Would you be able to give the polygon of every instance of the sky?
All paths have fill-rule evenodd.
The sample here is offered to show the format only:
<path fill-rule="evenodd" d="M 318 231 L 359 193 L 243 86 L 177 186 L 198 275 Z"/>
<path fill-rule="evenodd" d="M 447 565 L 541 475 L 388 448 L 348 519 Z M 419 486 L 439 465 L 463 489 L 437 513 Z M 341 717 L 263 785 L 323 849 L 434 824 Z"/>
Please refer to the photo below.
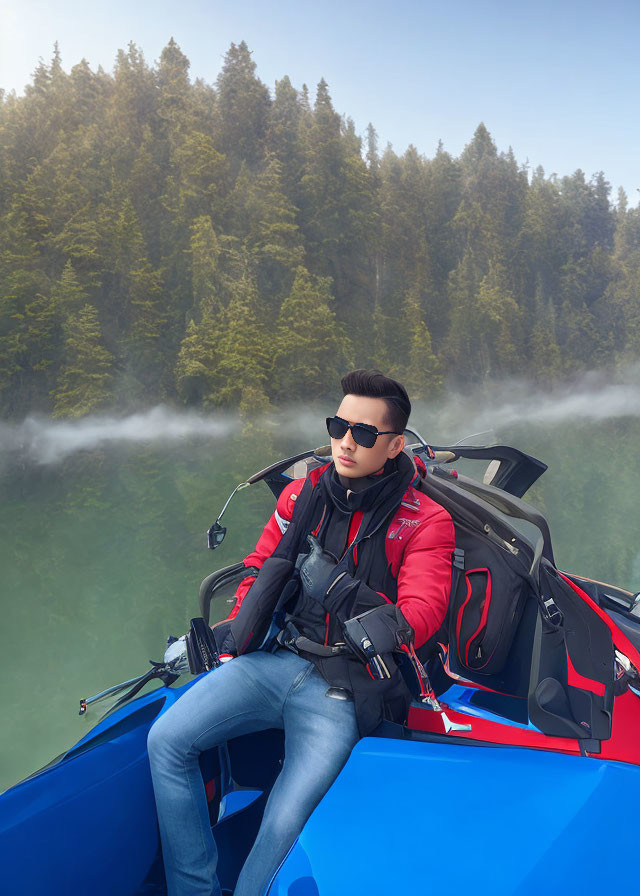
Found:
<path fill-rule="evenodd" d="M 66 71 L 85 57 L 93 69 L 112 70 L 117 50 L 135 41 L 151 65 L 172 36 L 191 62 L 190 76 L 214 83 L 229 45 L 245 40 L 253 54 L 258 76 L 273 90 L 276 81 L 287 75 L 298 89 L 306 82 L 313 98 L 318 80 L 326 78 L 335 109 L 354 120 L 357 132 L 363 136 L 370 121 L 378 131 L 381 150 L 389 142 L 399 155 L 412 143 L 424 156 L 433 157 L 440 139 L 451 155 L 458 156 L 482 120 L 502 152 L 512 147 L 517 160 L 533 169 L 541 165 L 547 175 L 568 175 L 580 167 L 588 178 L 601 170 L 613 186 L 612 199 L 623 186 L 633 207 L 640 198 L 638 89 L 640 85 L 639 0 L 538 0 L 526 3 L 521 0 L 322 0 L 269 0 L 152 0 L 54 0 L 0 0 L 0 88 L 21 94 L 40 58 L 49 61 L 57 39 Z"/>

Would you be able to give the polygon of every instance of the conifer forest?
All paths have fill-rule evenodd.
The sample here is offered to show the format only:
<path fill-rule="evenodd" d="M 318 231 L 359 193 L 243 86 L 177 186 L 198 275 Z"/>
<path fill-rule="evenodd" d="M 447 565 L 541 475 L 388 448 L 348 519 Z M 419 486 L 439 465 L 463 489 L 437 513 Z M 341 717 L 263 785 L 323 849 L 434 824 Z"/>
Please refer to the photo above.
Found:
<path fill-rule="evenodd" d="M 23 96 L 0 93 L 0 416 L 16 419 L 35 411 L 64 417 L 164 403 L 202 408 L 238 408 L 247 415 L 289 402 L 335 397 L 338 378 L 353 366 L 375 366 L 405 382 L 412 398 L 430 399 L 450 384 L 462 388 L 514 376 L 528 378 L 544 388 L 588 369 L 619 366 L 640 356 L 640 209 L 629 204 L 623 190 L 614 199 L 604 173 L 547 176 L 499 150 L 482 122 L 458 158 L 440 145 L 431 159 L 412 146 L 402 156 L 379 145 L 373 124 L 360 136 L 351 120 L 334 109 L 327 82 L 298 89 L 284 75 L 272 91 L 260 80 L 247 44 L 231 44 L 214 86 L 189 76 L 189 61 L 172 39 L 152 66 L 135 44 L 118 53 L 113 72 L 93 71 L 85 59 L 65 73 L 57 46 L 50 63 L 39 63 Z"/>

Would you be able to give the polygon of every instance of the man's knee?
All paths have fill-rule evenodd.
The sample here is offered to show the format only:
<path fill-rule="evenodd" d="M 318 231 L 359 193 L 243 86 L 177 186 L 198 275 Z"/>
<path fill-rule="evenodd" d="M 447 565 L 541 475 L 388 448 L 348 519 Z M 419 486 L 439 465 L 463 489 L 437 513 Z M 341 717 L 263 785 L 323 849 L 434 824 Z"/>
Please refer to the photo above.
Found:
<path fill-rule="evenodd" d="M 166 756 L 170 752 L 169 748 L 171 740 L 170 735 L 170 731 L 167 727 L 165 720 L 166 716 L 162 715 L 153 723 L 148 733 L 147 740 L 147 747 L 150 763 L 153 765 Z"/>
<path fill-rule="evenodd" d="M 179 715 L 172 713 L 173 705 L 153 723 L 148 733 L 147 740 L 147 747 L 149 760 L 152 765 L 169 764 L 182 761 L 193 750 L 193 746 L 181 722 Z"/>

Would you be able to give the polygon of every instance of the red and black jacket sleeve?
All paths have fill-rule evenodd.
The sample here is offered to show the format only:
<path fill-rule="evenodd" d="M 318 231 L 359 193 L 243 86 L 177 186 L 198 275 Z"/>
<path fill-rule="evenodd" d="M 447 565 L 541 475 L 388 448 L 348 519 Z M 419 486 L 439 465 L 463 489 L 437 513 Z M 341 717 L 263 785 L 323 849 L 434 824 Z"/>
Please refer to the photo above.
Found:
<path fill-rule="evenodd" d="M 293 480 L 286 486 L 279 496 L 275 510 L 266 524 L 254 550 L 243 559 L 244 567 L 253 567 L 260 569 L 266 559 L 272 555 L 291 520 L 296 501 L 305 483 L 305 479 Z M 241 605 L 255 578 L 254 574 L 243 579 L 236 590 L 234 605 L 228 618 L 234 618 L 237 614 Z"/>
<path fill-rule="evenodd" d="M 445 619 L 450 596 L 452 568 L 452 556 L 455 545 L 455 537 L 452 519 L 446 510 L 434 504 L 437 509 L 411 535 L 403 552 L 397 575 L 398 592 L 397 605 L 414 631 L 415 646 L 419 647 L 438 631 Z"/>

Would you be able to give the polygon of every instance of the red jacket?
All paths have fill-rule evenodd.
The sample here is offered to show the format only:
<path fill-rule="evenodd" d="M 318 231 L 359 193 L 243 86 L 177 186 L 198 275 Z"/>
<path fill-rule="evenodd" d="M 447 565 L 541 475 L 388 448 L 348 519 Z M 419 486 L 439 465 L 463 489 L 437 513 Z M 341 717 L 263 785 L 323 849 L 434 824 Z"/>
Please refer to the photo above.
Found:
<path fill-rule="evenodd" d="M 454 548 L 454 529 L 450 514 L 440 505 L 410 485 L 388 528 L 385 543 L 385 553 L 397 582 L 397 604 L 414 631 L 415 644 L 418 648 L 439 629 L 445 617 L 450 594 L 452 553 Z M 262 564 L 274 551 L 292 516 L 296 500 L 306 480 L 298 479 L 287 485 L 278 499 L 276 509 L 265 526 L 254 551 L 244 558 L 244 566 L 261 568 Z M 249 576 L 240 583 L 236 593 L 236 601 L 229 618 L 235 616 L 254 579 Z M 349 544 L 355 539 L 363 514 L 356 511 L 352 515 L 349 533 Z M 312 470 L 309 476 L 314 486 L 328 465 Z"/>

